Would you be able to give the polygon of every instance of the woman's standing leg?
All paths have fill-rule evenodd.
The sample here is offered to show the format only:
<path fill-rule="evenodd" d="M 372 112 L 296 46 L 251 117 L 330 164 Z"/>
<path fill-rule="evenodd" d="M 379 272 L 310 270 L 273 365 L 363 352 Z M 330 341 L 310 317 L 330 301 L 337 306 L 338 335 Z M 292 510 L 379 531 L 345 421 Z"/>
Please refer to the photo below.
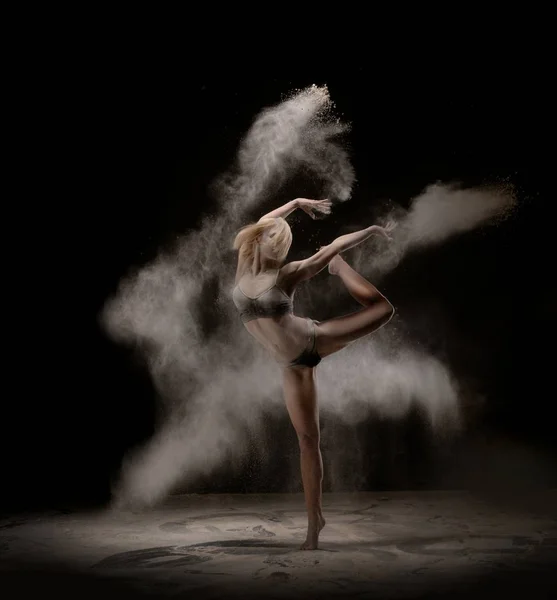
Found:
<path fill-rule="evenodd" d="M 319 420 L 314 368 L 305 367 L 284 368 L 284 376 L 283 380 L 285 403 L 299 441 L 301 470 L 305 500 L 308 516 L 308 528 L 306 540 L 300 549 L 309 550 L 316 549 L 318 545 L 318 537 L 325 524 L 322 512 L 322 493 L 323 463 L 319 445 L 320 441 Z"/>

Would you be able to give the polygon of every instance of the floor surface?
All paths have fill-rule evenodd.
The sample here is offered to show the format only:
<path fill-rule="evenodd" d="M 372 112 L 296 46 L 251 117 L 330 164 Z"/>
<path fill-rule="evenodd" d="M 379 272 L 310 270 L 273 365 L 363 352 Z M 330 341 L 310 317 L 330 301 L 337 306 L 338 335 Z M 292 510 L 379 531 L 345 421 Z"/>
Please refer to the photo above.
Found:
<path fill-rule="evenodd" d="M 484 498 L 464 492 L 417 492 L 330 494 L 324 495 L 324 513 L 327 523 L 320 540 L 320 549 L 312 552 L 298 550 L 307 530 L 302 494 L 234 495 L 174 495 L 158 508 L 139 511 L 108 510 L 87 512 L 65 510 L 5 517 L 0 521 L 0 597 L 5 598 L 27 597 L 31 593 L 56 594 L 57 598 L 98 598 L 109 592 L 120 598 L 222 598 L 476 598 L 504 594 L 506 598 L 557 598 L 557 490 L 517 497 Z"/>

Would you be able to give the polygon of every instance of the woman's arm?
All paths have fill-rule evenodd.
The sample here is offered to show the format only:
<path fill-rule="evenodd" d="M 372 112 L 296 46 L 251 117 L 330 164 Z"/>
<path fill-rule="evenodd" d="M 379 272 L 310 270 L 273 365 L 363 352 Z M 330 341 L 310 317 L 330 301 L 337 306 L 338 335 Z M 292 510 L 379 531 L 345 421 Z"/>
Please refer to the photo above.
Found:
<path fill-rule="evenodd" d="M 390 233 L 394 228 L 394 223 L 389 223 L 386 227 L 382 227 L 375 225 L 369 227 L 363 230 L 340 236 L 330 244 L 336 248 L 338 253 L 348 250 L 368 239 L 370 236 L 375 234 L 380 235 L 390 240 L 391 238 Z"/>
<path fill-rule="evenodd" d="M 294 284 L 309 279 L 317 274 L 326 267 L 335 255 L 345 251 L 361 243 L 370 237 L 375 234 L 385 237 L 390 240 L 390 233 L 394 228 L 395 224 L 390 224 L 383 228 L 375 225 L 368 228 L 338 237 L 330 244 L 319 249 L 319 251 L 312 256 L 302 261 L 294 261 L 288 265 L 288 274 L 292 279 Z"/>
<path fill-rule="evenodd" d="M 300 207 L 299 199 L 295 199 L 261 217 L 260 222 L 262 219 L 275 218 L 281 217 L 284 218 L 295 210 Z"/>
<path fill-rule="evenodd" d="M 328 199 L 322 200 L 314 200 L 303 198 L 297 198 L 279 208 L 265 215 L 259 219 L 274 218 L 280 217 L 284 218 L 298 208 L 300 208 L 314 219 L 316 218 L 317 213 L 328 215 L 331 211 L 331 203 Z"/>

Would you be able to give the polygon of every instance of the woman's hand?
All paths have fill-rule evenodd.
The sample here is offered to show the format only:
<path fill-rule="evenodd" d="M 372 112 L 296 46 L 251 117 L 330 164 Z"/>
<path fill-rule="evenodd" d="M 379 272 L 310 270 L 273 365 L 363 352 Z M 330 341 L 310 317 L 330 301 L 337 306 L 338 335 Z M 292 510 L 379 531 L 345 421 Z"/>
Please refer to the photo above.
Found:
<path fill-rule="evenodd" d="M 390 241 L 393 239 L 391 233 L 396 228 L 396 224 L 394 221 L 390 221 L 383 227 L 375 225 L 370 228 L 373 233 L 380 235 Z"/>
<path fill-rule="evenodd" d="M 300 209 L 307 213 L 312 219 L 316 219 L 318 215 L 322 215 L 326 216 L 330 214 L 331 210 L 332 202 L 327 199 L 321 200 L 314 200 L 302 198 L 297 198 L 297 202 Z"/>

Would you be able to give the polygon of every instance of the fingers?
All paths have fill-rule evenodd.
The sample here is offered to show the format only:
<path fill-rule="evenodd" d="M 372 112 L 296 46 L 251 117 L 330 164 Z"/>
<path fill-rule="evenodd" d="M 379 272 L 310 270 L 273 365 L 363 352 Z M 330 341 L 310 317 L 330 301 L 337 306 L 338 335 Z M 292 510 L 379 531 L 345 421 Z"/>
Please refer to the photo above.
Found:
<path fill-rule="evenodd" d="M 392 238 L 388 235 L 398 226 L 396 222 L 392 220 L 389 220 L 384 226 L 380 226 L 378 230 L 379 231 L 380 231 L 383 236 L 389 238 L 387 239 L 391 239 Z"/>
<path fill-rule="evenodd" d="M 330 214 L 331 212 L 332 202 L 327 199 L 323 200 L 317 201 L 316 202 L 315 208 L 324 214 Z"/>
<path fill-rule="evenodd" d="M 329 215 L 331 212 L 332 203 L 329 199 L 318 200 L 302 199 L 298 199 L 303 201 L 300 207 L 309 215 L 314 219 L 318 218 L 316 213 L 324 215 Z"/>

